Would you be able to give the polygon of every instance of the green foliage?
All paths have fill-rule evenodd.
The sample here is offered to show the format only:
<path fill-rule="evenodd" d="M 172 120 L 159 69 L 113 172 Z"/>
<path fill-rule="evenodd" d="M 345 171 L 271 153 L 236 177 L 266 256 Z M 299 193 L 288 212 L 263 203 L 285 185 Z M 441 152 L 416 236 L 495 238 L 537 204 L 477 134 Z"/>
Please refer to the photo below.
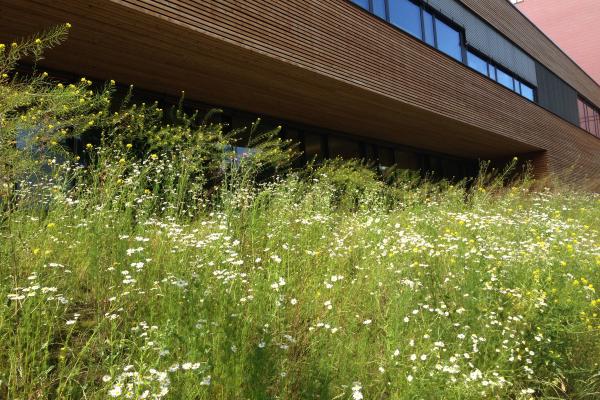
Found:
<path fill-rule="evenodd" d="M 103 399 L 107 398 L 238 399 L 589 399 L 600 393 L 600 298 L 595 289 L 600 286 L 600 196 L 586 193 L 534 190 L 527 178 L 507 186 L 505 177 L 491 179 L 484 173 L 473 185 L 430 182 L 393 168 L 380 175 L 361 162 L 335 160 L 292 172 L 281 170 L 294 158 L 294 147 L 277 139 L 277 130 L 261 133 L 257 122 L 248 132 L 250 146 L 259 150 L 238 158 L 232 151 L 240 132 L 225 133 L 222 126 L 175 109 L 165 112 L 156 104 L 114 106 L 112 83 L 96 92 L 87 80 L 63 88 L 39 73 L 30 78 L 6 79 L 0 82 L 2 130 L 0 146 L 3 165 L 0 231 L 0 399 Z M 66 137 L 90 137 L 83 164 L 61 151 Z M 33 132 L 20 150 L 15 146 L 21 131 Z"/>

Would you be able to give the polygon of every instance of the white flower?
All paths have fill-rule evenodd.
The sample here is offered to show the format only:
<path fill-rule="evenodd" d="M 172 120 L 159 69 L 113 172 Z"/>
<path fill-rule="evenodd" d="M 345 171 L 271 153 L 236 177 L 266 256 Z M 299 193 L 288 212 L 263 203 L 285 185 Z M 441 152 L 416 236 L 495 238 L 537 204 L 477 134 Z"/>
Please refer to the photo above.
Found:
<path fill-rule="evenodd" d="M 200 385 L 206 386 L 210 385 L 211 381 L 211 375 L 208 375 L 201 381 Z"/>
<path fill-rule="evenodd" d="M 417 356 L 416 354 L 412 354 L 410 357 L 411 362 L 412 361 L 416 361 L 417 360 Z"/>
<path fill-rule="evenodd" d="M 355 400 L 362 400 L 364 397 L 362 393 L 361 394 L 362 386 L 360 383 L 361 382 L 356 382 L 353 384 L 352 391 L 352 399 Z"/>
<path fill-rule="evenodd" d="M 296 305 L 298 302 L 299 301 L 295 298 L 292 298 L 290 301 L 290 302 L 292 305 Z"/>
<path fill-rule="evenodd" d="M 373 322 L 372 321 L 371 319 L 368 319 L 363 321 L 363 325 L 369 325 Z"/>
<path fill-rule="evenodd" d="M 414 378 L 413 377 L 412 375 L 408 375 L 407 377 L 407 381 L 410 382 L 412 382 Z"/>
<path fill-rule="evenodd" d="M 102 381 L 105 383 L 109 382 L 112 379 L 110 375 L 105 375 L 102 377 Z"/>
<path fill-rule="evenodd" d="M 181 368 L 184 370 L 190 370 L 192 367 L 192 363 L 188 362 L 181 364 Z"/>
<path fill-rule="evenodd" d="M 118 397 L 122 394 L 122 390 L 120 386 L 116 385 L 109 391 L 109 395 L 114 398 Z"/>

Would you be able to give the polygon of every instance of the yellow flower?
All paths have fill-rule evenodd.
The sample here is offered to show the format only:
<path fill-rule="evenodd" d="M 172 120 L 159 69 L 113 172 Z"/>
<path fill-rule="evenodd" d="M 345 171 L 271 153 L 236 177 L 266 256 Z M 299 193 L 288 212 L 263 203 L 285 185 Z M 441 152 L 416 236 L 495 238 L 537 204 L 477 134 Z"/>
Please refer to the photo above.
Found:
<path fill-rule="evenodd" d="M 37 38 L 35 40 L 35 44 L 39 44 L 38 45 L 42 43 L 41 39 Z"/>
<path fill-rule="evenodd" d="M 4 51 L 5 49 L 5 45 L 2 43 L 0 43 L 0 51 Z"/>
<path fill-rule="evenodd" d="M 128 143 L 126 146 L 127 149 L 131 149 L 133 147 L 131 143 Z"/>
<path fill-rule="evenodd" d="M 67 29 L 69 29 L 73 26 L 71 24 L 67 22 L 65 25 Z"/>
<path fill-rule="evenodd" d="M 55 226 L 56 228 L 56 224 L 54 223 L 49 223 L 48 225 L 47 223 L 47 228 L 50 229 L 54 228 Z"/>
<path fill-rule="evenodd" d="M 117 83 L 113 80 L 110 80 L 110 85 L 113 86 Z"/>
<path fill-rule="evenodd" d="M 35 248 L 34 250 L 33 248 L 33 253 L 34 255 L 38 255 L 40 253 L 40 249 L 39 248 Z"/>
<path fill-rule="evenodd" d="M 93 145 L 90 143 L 89 143 L 85 145 L 87 146 L 86 147 L 88 150 L 93 148 Z"/>
<path fill-rule="evenodd" d="M 159 157 L 155 154 L 151 154 L 150 158 L 153 160 L 157 160 L 158 158 Z"/>
<path fill-rule="evenodd" d="M 57 86 L 59 89 L 63 89 L 64 87 L 65 86 L 61 83 L 58 83 Z"/>
<path fill-rule="evenodd" d="M 117 184 L 123 184 L 124 181 L 122 179 L 118 179 L 117 182 Z"/>
<path fill-rule="evenodd" d="M 148 189 L 145 189 L 144 192 L 145 194 L 149 194 L 152 192 Z"/>
<path fill-rule="evenodd" d="M 8 78 L 8 74 L 4 73 L 3 75 L 2 73 L 2 78 L 4 79 Z"/>
<path fill-rule="evenodd" d="M 43 72 L 42 75 L 43 79 L 44 78 L 48 76 L 48 73 L 47 72 Z"/>
<path fill-rule="evenodd" d="M 16 48 L 18 46 L 16 42 L 12 42 L 14 43 L 11 43 L 11 47 L 14 48 Z"/>
<path fill-rule="evenodd" d="M 123 158 L 122 157 L 119 161 L 119 163 L 123 165 L 124 164 L 126 163 L 126 160 Z"/>

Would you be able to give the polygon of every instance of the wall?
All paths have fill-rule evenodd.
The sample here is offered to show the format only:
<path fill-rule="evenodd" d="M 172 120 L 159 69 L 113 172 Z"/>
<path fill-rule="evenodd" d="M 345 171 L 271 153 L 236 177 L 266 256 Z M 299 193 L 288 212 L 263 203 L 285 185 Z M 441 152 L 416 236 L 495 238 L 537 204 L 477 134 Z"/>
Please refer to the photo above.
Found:
<path fill-rule="evenodd" d="M 525 0 L 517 4 L 518 9 L 522 12 L 543 31 L 563 50 L 589 74 L 596 82 L 600 82 L 600 5 L 598 0 Z"/>

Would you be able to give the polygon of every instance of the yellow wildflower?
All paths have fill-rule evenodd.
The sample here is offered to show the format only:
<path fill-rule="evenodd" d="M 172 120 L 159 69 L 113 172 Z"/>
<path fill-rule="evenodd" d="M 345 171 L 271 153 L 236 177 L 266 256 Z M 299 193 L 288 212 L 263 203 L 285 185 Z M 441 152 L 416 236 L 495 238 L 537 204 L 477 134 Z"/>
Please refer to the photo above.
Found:
<path fill-rule="evenodd" d="M 42 43 L 41 39 L 37 38 L 35 40 L 35 44 L 41 45 L 40 44 Z"/>
<path fill-rule="evenodd" d="M 71 24 L 67 22 L 65 25 L 66 28 L 69 29 L 73 26 Z"/>
<path fill-rule="evenodd" d="M 56 228 L 56 224 L 54 223 L 49 223 L 48 225 L 47 223 L 47 228 L 50 229 L 54 228 L 55 226 Z"/>
<path fill-rule="evenodd" d="M 126 146 L 127 149 L 131 149 L 133 147 L 131 143 L 128 143 Z"/>

